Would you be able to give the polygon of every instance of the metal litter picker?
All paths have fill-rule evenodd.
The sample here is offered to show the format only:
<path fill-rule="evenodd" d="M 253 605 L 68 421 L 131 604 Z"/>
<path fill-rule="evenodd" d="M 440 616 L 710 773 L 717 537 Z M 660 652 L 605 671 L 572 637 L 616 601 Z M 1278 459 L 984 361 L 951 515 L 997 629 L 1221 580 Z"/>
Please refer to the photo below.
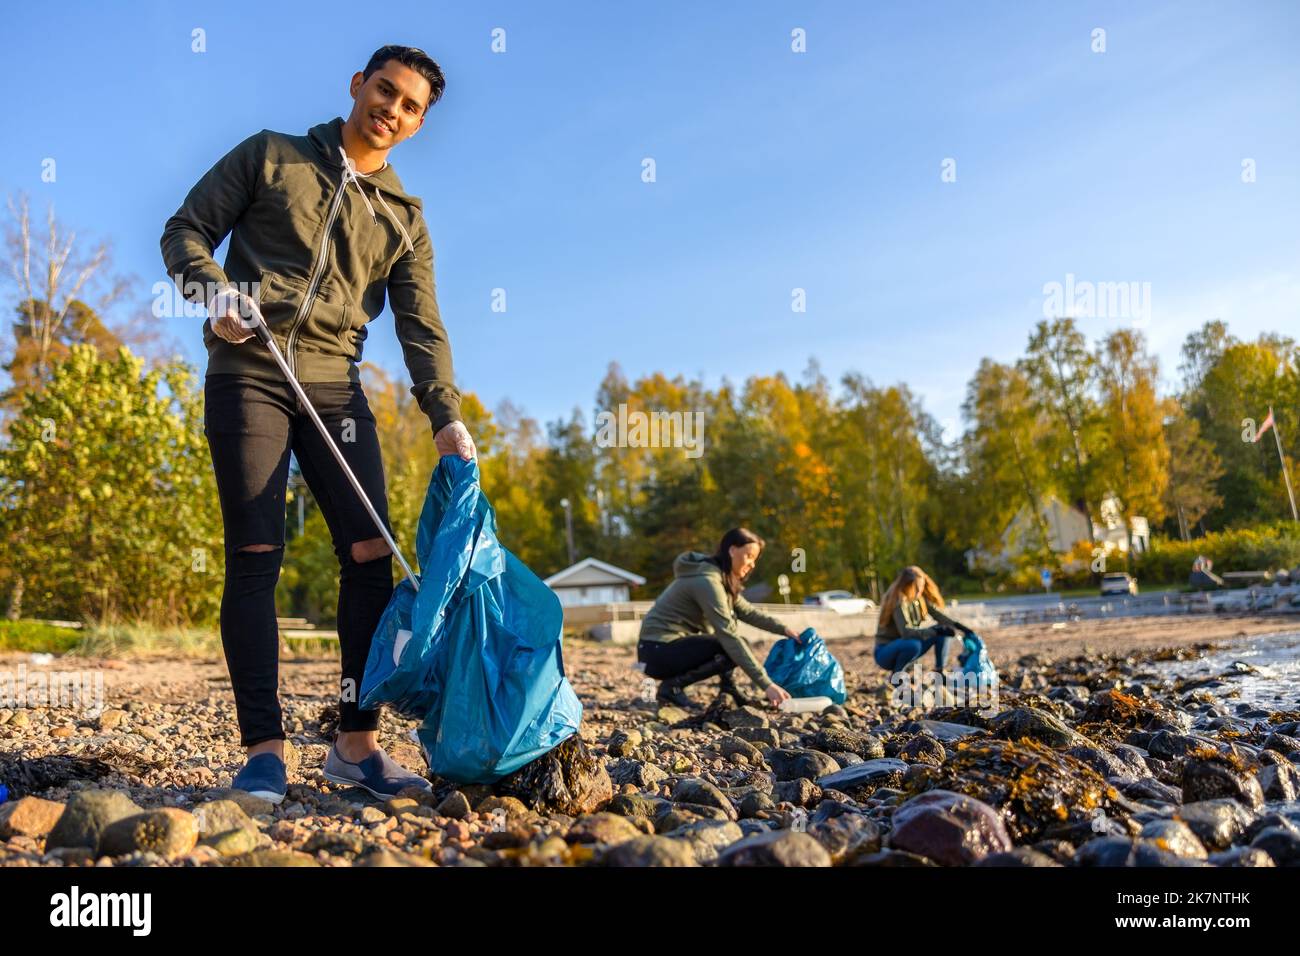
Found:
<path fill-rule="evenodd" d="M 383 538 L 397 559 L 413 588 L 418 592 L 419 580 L 379 516 L 376 510 L 321 419 L 307 397 L 302 387 L 291 371 L 263 317 L 258 304 L 254 299 L 241 293 L 235 293 L 238 298 L 241 325 L 252 332 L 269 350 L 350 482 Z"/>

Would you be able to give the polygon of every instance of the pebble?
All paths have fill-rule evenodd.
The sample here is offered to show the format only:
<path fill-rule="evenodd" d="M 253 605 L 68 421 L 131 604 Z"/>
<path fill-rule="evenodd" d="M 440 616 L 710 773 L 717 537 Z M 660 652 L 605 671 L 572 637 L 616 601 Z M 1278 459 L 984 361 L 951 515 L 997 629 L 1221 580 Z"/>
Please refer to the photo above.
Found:
<path fill-rule="evenodd" d="M 168 807 L 149 811 L 121 819 L 107 826 L 101 834 L 97 854 L 116 857 L 138 852 L 149 852 L 165 859 L 181 856 L 193 850 L 199 838 L 199 826 L 193 814 L 180 809 Z"/>
<path fill-rule="evenodd" d="M 726 867 L 743 866 L 793 867 L 829 867 L 832 863 L 830 853 L 815 837 L 807 833 L 790 830 L 777 830 L 744 838 L 722 850 L 717 859 L 717 865 Z"/>
<path fill-rule="evenodd" d="M 0 805 L 0 839 L 7 839 L 17 836 L 37 837 L 48 835 L 64 812 L 64 804 L 32 796 L 26 796 L 16 800 Z"/>
<path fill-rule="evenodd" d="M 46 851 L 61 847 L 84 847 L 93 851 L 97 849 L 101 835 L 106 828 L 115 822 L 140 813 L 142 808 L 136 805 L 124 791 L 93 789 L 76 793 L 69 797 L 63 812 L 47 836 Z"/>
<path fill-rule="evenodd" d="M 598 844 L 617 844 L 643 835 L 643 831 L 626 817 L 610 812 L 600 812 L 578 819 L 569 829 L 564 838 L 569 843 Z"/>
<path fill-rule="evenodd" d="M 827 754 L 811 749 L 785 748 L 774 748 L 767 753 L 767 760 L 777 780 L 793 780 L 801 778 L 814 779 L 830 775 L 841 769 L 838 763 Z"/>
<path fill-rule="evenodd" d="M 674 803 L 682 803 L 716 808 L 724 813 L 727 819 L 736 820 L 738 815 L 733 803 L 714 785 L 700 778 L 682 778 L 674 788 L 671 798 Z"/>
<path fill-rule="evenodd" d="M 892 814 L 889 847 L 927 857 L 948 866 L 969 865 L 990 854 L 1010 851 L 1013 847 L 1012 840 L 1001 818 L 992 807 L 970 796 L 935 788 L 904 803 Z"/>
<path fill-rule="evenodd" d="M 665 836 L 642 835 L 607 848 L 595 858 L 596 865 L 622 867 L 689 867 L 699 865 L 692 844 L 688 841 Z"/>

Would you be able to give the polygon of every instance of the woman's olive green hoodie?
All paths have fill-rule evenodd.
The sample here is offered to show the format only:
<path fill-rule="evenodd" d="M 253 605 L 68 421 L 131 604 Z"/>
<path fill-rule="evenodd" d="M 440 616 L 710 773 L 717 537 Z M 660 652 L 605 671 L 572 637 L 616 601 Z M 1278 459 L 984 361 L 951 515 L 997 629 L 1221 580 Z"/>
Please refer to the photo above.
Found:
<path fill-rule="evenodd" d="M 739 634 L 737 620 L 776 634 L 785 635 L 786 627 L 777 619 L 759 611 L 739 594 L 733 601 L 724 586 L 722 570 L 707 554 L 691 551 L 677 556 L 673 566 L 675 579 L 659 597 L 642 621 L 639 638 L 651 641 L 671 641 L 682 637 L 703 635 L 717 637 L 729 657 L 764 691 L 773 684 L 744 637 Z"/>

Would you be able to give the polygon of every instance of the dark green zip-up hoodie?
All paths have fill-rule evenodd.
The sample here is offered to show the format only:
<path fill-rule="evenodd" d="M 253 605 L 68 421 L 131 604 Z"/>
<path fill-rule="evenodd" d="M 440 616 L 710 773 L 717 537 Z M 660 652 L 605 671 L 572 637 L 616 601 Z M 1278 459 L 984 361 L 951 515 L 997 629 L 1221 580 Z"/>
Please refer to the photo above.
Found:
<path fill-rule="evenodd" d="M 188 300 L 207 305 L 222 287 L 233 284 L 255 298 L 292 371 L 301 382 L 357 381 L 367 324 L 381 313 L 387 296 L 395 318 L 396 331 L 413 384 L 411 391 L 436 432 L 460 416 L 460 394 L 454 383 L 451 349 L 436 301 L 432 246 L 419 199 L 406 193 L 391 165 L 368 175 L 351 172 L 341 152 L 343 119 L 337 117 L 298 137 L 262 129 L 222 157 L 197 183 L 164 228 L 160 246 L 166 269 Z M 254 338 L 235 345 L 216 336 L 207 320 L 203 334 L 209 357 L 208 374 L 232 372 L 279 381 L 284 377 L 267 349 Z M 211 254 L 228 233 L 232 237 L 224 266 L 218 266 Z"/>
<path fill-rule="evenodd" d="M 749 643 L 737 630 L 737 619 L 759 628 L 784 636 L 787 628 L 780 621 L 756 609 L 742 596 L 737 595 L 733 603 L 724 585 L 722 570 L 707 554 L 692 551 L 680 554 L 673 563 L 674 580 L 655 602 L 642 621 L 639 636 L 640 640 L 669 641 L 686 636 L 706 634 L 717 638 L 730 658 L 764 691 L 774 683 L 754 655 Z"/>

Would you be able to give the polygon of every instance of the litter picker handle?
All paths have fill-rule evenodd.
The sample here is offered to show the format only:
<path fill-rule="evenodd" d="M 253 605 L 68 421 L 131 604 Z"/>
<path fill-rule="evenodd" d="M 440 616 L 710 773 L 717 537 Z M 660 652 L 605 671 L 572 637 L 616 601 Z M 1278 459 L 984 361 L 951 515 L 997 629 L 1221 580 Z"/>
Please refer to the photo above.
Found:
<path fill-rule="evenodd" d="M 381 519 L 369 498 L 306 395 L 302 387 L 290 370 L 274 338 L 265 322 L 257 302 L 250 297 L 241 294 L 240 323 L 244 328 L 252 330 L 258 339 L 264 343 L 288 380 L 353 487 L 383 538 L 400 564 L 407 578 L 415 590 L 419 591 L 419 580 Z M 249 313 L 247 319 L 244 314 L 246 309 Z"/>
<path fill-rule="evenodd" d="M 239 321 L 243 328 L 252 330 L 258 339 L 275 350 L 273 338 L 262 316 L 258 303 L 246 295 L 240 294 Z M 250 313 L 249 317 L 245 319 L 244 312 L 246 308 Z"/>

